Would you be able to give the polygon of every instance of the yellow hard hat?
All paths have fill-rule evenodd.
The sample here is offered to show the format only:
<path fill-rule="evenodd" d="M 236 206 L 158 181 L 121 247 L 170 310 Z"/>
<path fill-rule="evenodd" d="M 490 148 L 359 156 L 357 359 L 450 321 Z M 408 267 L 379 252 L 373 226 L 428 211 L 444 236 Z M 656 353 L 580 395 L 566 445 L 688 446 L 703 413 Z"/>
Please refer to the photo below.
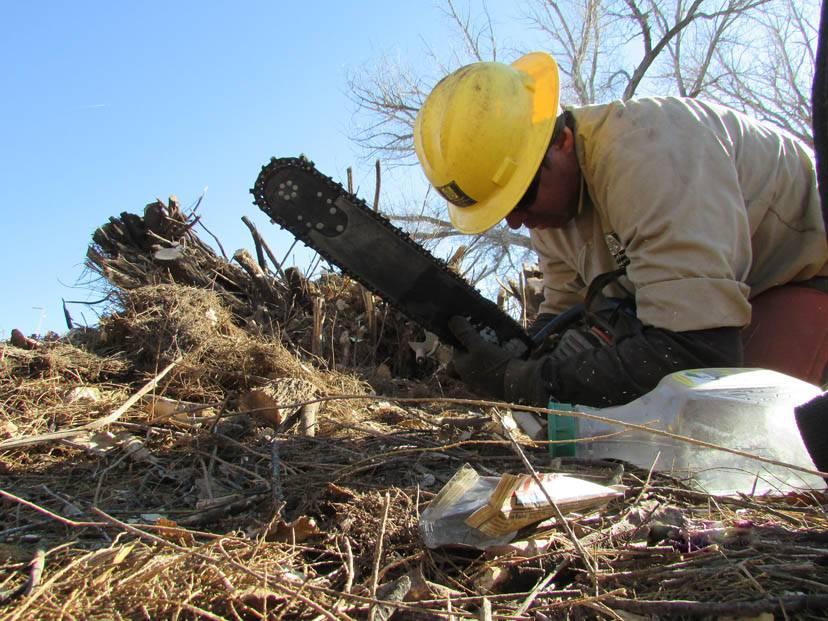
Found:
<path fill-rule="evenodd" d="M 498 223 L 514 208 L 529 186 L 539 167 L 549 145 L 558 111 L 559 97 L 559 77 L 556 61 L 546 53 L 534 52 L 520 58 L 511 64 L 484 62 L 468 65 L 447 76 L 436 85 L 420 109 L 415 122 L 414 138 L 417 155 L 427 177 L 436 190 L 448 200 L 451 223 L 461 232 L 471 234 L 482 232 Z"/>

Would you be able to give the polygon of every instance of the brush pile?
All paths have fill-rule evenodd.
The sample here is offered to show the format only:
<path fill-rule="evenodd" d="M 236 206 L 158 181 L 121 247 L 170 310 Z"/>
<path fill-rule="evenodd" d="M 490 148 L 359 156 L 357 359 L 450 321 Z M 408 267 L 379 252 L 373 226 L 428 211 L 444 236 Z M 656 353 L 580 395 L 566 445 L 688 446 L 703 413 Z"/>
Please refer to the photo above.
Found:
<path fill-rule="evenodd" d="M 418 329 L 354 282 L 332 272 L 308 280 L 295 268 L 285 269 L 251 225 L 257 258 L 243 251 L 228 260 L 197 237 L 198 218 L 171 202 L 150 204 L 142 217 L 125 213 L 95 231 L 87 265 L 107 281 L 110 308 L 96 329 L 72 329 L 63 339 L 13 338 L 0 353 L 0 612 L 2 619 L 511 619 L 606 618 L 824 618 L 828 605 L 828 519 L 822 492 L 766 496 L 715 497 L 696 490 L 688 482 L 616 462 L 551 459 L 543 443 L 510 439 L 500 422 L 506 410 L 444 397 L 468 397 L 432 357 L 417 363 L 409 343 L 424 339 Z M 569 530 L 553 520 L 524 529 L 512 542 L 485 550 L 425 547 L 418 528 L 420 514 L 448 480 L 466 463 L 484 475 L 526 471 L 525 459 L 541 472 L 565 472 L 603 484 L 624 484 L 625 494 L 597 512 L 568 515 Z"/>

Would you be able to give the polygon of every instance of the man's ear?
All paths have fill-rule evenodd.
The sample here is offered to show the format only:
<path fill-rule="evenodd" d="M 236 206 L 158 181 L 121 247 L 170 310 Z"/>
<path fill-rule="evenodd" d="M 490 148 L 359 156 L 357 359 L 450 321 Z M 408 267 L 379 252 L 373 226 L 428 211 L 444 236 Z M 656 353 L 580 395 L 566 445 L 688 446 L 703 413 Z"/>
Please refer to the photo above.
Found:
<path fill-rule="evenodd" d="M 574 148 L 574 134 L 571 128 L 567 126 L 565 126 L 556 140 L 551 146 L 553 149 L 567 153 L 571 152 Z"/>
<path fill-rule="evenodd" d="M 558 136 L 556 137 L 555 141 L 550 144 L 545 154 L 541 165 L 548 168 L 553 166 L 553 159 L 555 156 L 568 155 L 574 150 L 574 135 L 571 129 L 565 126 Z"/>

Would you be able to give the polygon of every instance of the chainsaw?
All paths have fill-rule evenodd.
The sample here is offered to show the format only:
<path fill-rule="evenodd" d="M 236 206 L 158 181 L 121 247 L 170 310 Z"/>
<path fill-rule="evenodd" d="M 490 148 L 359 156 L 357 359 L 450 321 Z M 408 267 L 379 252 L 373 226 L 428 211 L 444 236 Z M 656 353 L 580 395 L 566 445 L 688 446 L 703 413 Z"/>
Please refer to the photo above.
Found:
<path fill-rule="evenodd" d="M 251 191 L 256 205 L 275 222 L 341 270 L 448 345 L 460 345 L 447 325 L 453 315 L 465 316 L 483 337 L 502 346 L 517 356 L 526 356 L 532 347 L 532 340 L 517 322 L 447 266 L 445 262 L 430 253 L 407 234 L 342 186 L 318 171 L 311 160 L 301 156 L 297 158 L 274 158 L 263 167 Z"/>

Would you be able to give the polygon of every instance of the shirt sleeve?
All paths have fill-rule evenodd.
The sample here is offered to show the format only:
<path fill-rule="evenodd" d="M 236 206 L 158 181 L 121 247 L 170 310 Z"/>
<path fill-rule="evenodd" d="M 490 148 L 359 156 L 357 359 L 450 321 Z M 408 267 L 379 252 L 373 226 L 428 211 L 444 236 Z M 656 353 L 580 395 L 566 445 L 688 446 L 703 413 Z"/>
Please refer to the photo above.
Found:
<path fill-rule="evenodd" d="M 695 119 L 684 104 L 655 101 L 647 107 L 618 103 L 612 122 L 597 130 L 588 146 L 585 171 L 596 207 L 604 210 L 609 224 L 625 246 L 630 263 L 626 274 L 636 290 L 637 315 L 644 324 L 677 332 L 746 325 L 750 322 L 749 287 L 743 283 L 751 266 L 750 230 L 731 146 L 700 119 Z"/>

